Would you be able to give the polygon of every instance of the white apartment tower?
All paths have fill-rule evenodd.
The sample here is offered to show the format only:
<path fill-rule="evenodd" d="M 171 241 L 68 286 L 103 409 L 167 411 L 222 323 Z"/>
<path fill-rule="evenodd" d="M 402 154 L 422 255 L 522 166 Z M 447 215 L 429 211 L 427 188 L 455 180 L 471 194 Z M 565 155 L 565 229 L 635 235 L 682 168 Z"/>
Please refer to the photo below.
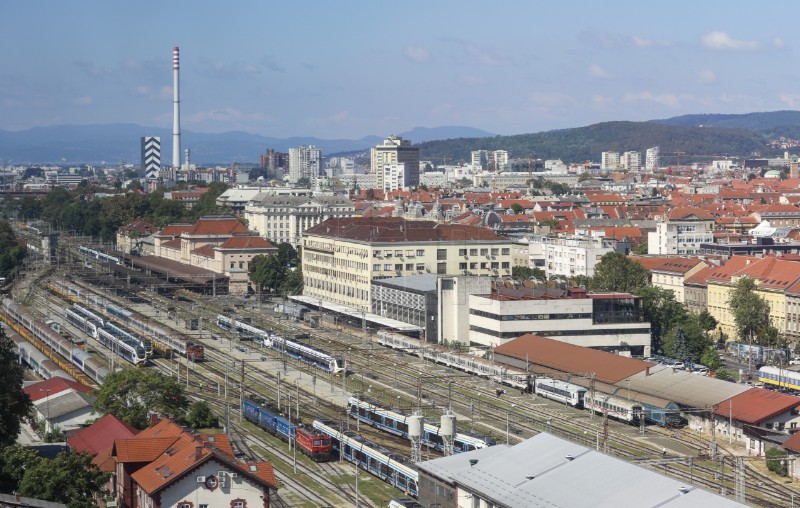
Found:
<path fill-rule="evenodd" d="M 658 146 L 646 149 L 646 153 L 645 168 L 647 172 L 653 172 L 657 170 L 659 166 L 659 157 L 660 151 Z"/>
<path fill-rule="evenodd" d="M 409 186 L 416 186 L 419 182 L 419 148 L 412 146 L 410 141 L 398 136 L 390 135 L 383 143 L 371 149 L 371 172 L 377 176 L 377 188 L 384 189 L 384 169 L 386 165 L 405 163 L 406 180 Z"/>
<path fill-rule="evenodd" d="M 629 171 L 634 172 L 641 172 L 641 153 L 637 151 L 629 151 L 623 153 L 621 157 L 621 164 L 623 168 Z"/>
<path fill-rule="evenodd" d="M 310 181 L 312 190 L 318 187 L 317 186 L 322 167 L 322 159 L 321 150 L 313 145 L 306 146 L 302 144 L 299 148 L 289 148 L 289 182 L 295 183 L 302 178 L 306 178 Z"/>
<path fill-rule="evenodd" d="M 620 156 L 619 152 L 602 152 L 601 157 L 601 170 L 605 171 L 608 170 L 615 170 L 619 168 L 620 160 Z"/>

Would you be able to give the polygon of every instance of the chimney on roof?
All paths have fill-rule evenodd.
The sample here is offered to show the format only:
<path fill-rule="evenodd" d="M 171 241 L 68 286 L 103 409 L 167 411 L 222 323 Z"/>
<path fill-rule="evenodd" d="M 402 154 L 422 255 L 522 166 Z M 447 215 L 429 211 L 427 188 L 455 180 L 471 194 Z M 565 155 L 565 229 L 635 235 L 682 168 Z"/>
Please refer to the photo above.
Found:
<path fill-rule="evenodd" d="M 151 413 L 150 416 L 149 422 L 149 426 L 152 427 L 156 425 L 159 421 L 160 420 L 159 415 L 158 413 Z"/>
<path fill-rule="evenodd" d="M 646 367 L 646 376 L 647 378 L 650 374 L 650 367 L 648 367 L 650 366 Z"/>
<path fill-rule="evenodd" d="M 200 446 L 196 446 L 195 453 L 195 461 L 199 461 L 202 456 L 203 451 L 203 447 L 201 444 Z"/>

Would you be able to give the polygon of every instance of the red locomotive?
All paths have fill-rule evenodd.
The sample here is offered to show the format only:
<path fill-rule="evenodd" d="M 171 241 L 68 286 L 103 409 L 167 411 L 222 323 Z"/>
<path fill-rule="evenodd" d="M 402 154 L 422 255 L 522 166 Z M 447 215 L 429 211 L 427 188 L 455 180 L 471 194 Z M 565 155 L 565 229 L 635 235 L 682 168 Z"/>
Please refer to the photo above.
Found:
<path fill-rule="evenodd" d="M 295 430 L 296 441 L 301 451 L 315 461 L 322 462 L 330 460 L 332 447 L 330 437 L 320 433 L 318 431 L 297 426 Z"/>

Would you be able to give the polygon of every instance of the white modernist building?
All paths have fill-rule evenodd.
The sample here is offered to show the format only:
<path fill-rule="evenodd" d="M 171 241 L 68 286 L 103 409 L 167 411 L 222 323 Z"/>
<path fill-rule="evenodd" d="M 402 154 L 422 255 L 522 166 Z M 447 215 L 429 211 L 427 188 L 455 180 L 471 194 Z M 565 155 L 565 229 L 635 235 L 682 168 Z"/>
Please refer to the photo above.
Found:
<path fill-rule="evenodd" d="M 646 149 L 646 155 L 645 168 L 647 172 L 652 172 L 658 169 L 659 165 L 660 150 L 658 146 L 650 148 Z"/>
<path fill-rule="evenodd" d="M 677 208 L 671 210 L 665 219 L 656 225 L 656 232 L 648 232 L 648 254 L 659 255 L 699 255 L 701 244 L 713 243 L 713 231 L 715 224 L 714 217 L 704 210 L 695 208 Z"/>
<path fill-rule="evenodd" d="M 401 137 L 392 135 L 385 139 L 383 143 L 371 149 L 371 171 L 378 176 L 378 189 L 384 188 L 384 167 L 388 165 L 402 163 L 406 163 L 407 181 L 410 186 L 416 186 L 419 182 L 419 148 L 412 146 L 410 140 L 405 140 Z"/>
<path fill-rule="evenodd" d="M 558 275 L 567 277 L 584 276 L 590 277 L 594 275 L 594 268 L 605 254 L 614 250 L 617 243 L 617 239 L 581 236 L 565 236 L 533 235 L 530 241 L 529 250 L 529 266 L 543 266 L 547 277 Z"/>
<path fill-rule="evenodd" d="M 323 165 L 322 160 L 321 150 L 313 145 L 289 148 L 289 182 L 295 183 L 302 178 L 307 178 L 311 183 L 311 188 L 316 189 Z"/>

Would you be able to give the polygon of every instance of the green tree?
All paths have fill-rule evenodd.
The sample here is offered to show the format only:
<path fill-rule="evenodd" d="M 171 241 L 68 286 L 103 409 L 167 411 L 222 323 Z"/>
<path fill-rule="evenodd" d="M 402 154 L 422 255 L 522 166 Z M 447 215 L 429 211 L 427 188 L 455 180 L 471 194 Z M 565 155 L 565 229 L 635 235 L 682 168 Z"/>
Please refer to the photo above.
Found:
<path fill-rule="evenodd" d="M 148 413 L 156 413 L 172 419 L 181 419 L 189 405 L 182 385 L 173 377 L 166 376 L 157 371 L 128 367 L 108 375 L 103 385 L 97 392 L 97 397 L 94 405 L 95 411 L 104 415 L 111 414 L 131 425 L 140 429 L 148 426 Z"/>
<path fill-rule="evenodd" d="M 715 329 L 718 325 L 718 321 L 713 317 L 707 309 L 705 309 L 698 314 L 698 323 L 701 327 L 706 333 L 710 332 Z"/>
<path fill-rule="evenodd" d="M 249 265 L 249 277 L 256 289 L 258 293 L 275 291 L 284 277 L 286 272 L 286 266 L 282 265 L 277 255 L 257 255 L 252 258 Z"/>
<path fill-rule="evenodd" d="M 0 329 L 0 363 L 3 367 L 0 371 L 0 449 L 14 443 L 20 431 L 21 420 L 28 415 L 32 407 L 32 403 L 28 395 L 23 392 L 23 370 L 18 361 L 14 348 L 14 343 L 7 335 L 4 329 Z"/>
<path fill-rule="evenodd" d="M 612 251 L 605 254 L 595 268 L 595 272 L 590 285 L 591 289 L 599 291 L 622 292 L 632 292 L 649 284 L 649 273 L 646 268 L 617 251 Z"/>
<path fill-rule="evenodd" d="M 635 289 L 635 294 L 641 297 L 641 305 L 645 321 L 649 322 L 651 326 L 651 347 L 654 352 L 666 352 L 663 346 L 664 335 L 678 323 L 686 318 L 686 309 L 684 305 L 676 301 L 673 291 L 655 286 L 645 285 Z"/>
<path fill-rule="evenodd" d="M 521 279 L 528 279 L 535 278 L 543 281 L 546 280 L 546 276 L 544 270 L 536 267 L 531 268 L 524 266 L 513 266 L 512 269 L 512 276 Z"/>
<path fill-rule="evenodd" d="M 735 381 L 736 377 L 735 372 L 723 368 L 721 368 L 716 371 L 715 376 L 717 379 L 729 381 Z"/>
<path fill-rule="evenodd" d="M 639 243 L 632 248 L 632 253 L 638 255 L 646 255 L 648 252 L 648 245 L 647 241 L 644 241 Z"/>
<path fill-rule="evenodd" d="M 7 447 L 0 452 L 0 492 L 11 492 L 19 489 L 19 485 L 26 471 L 36 466 L 41 459 L 38 451 L 30 447 L 15 444 Z"/>
<path fill-rule="evenodd" d="M 94 496 L 101 494 L 109 475 L 101 472 L 91 463 L 92 457 L 85 453 L 63 452 L 51 460 L 42 460 L 26 471 L 19 485 L 19 491 L 21 495 L 49 501 L 65 503 L 69 508 L 92 508 L 96 506 Z"/>
<path fill-rule="evenodd" d="M 689 340 L 679 324 L 666 338 L 664 342 L 664 350 L 667 355 L 679 361 L 686 363 L 694 363 L 689 343 Z"/>
<path fill-rule="evenodd" d="M 769 339 L 770 311 L 768 303 L 755 292 L 756 286 L 755 280 L 749 277 L 742 277 L 737 281 L 728 301 L 729 308 L 734 317 L 738 337 L 741 342 L 748 343 L 752 339 L 756 344 L 761 344 Z"/>
<path fill-rule="evenodd" d="M 299 188 L 310 188 L 311 184 L 310 178 L 306 177 L 302 177 L 297 180 L 297 181 L 295 185 Z"/>
<path fill-rule="evenodd" d="M 767 468 L 781 476 L 787 476 L 788 472 L 788 454 L 786 450 L 777 447 L 767 449 L 765 453 L 765 459 Z"/>
<path fill-rule="evenodd" d="M 721 365 L 721 361 L 719 357 L 719 353 L 717 351 L 713 346 L 709 346 L 703 353 L 700 359 L 700 363 L 712 370 L 718 370 Z"/>
<path fill-rule="evenodd" d="M 513 203 L 511 207 L 511 211 L 512 210 L 514 214 L 523 214 L 526 212 L 525 211 L 524 207 L 523 207 L 517 203 Z"/>
<path fill-rule="evenodd" d="M 683 313 L 683 317 L 676 322 L 671 330 L 665 335 L 663 349 L 665 354 L 685 362 L 699 363 L 702 356 L 707 349 L 713 346 L 712 340 L 707 336 L 698 323 L 696 315 L 687 313 Z"/>
<path fill-rule="evenodd" d="M 302 268 L 298 267 L 293 270 L 288 270 L 280 285 L 279 289 L 281 293 L 295 295 L 302 294 L 304 285 Z"/>
<path fill-rule="evenodd" d="M 212 412 L 210 407 L 206 401 L 197 401 L 190 404 L 185 420 L 188 425 L 196 429 L 215 428 L 219 426 L 217 417 Z"/>

